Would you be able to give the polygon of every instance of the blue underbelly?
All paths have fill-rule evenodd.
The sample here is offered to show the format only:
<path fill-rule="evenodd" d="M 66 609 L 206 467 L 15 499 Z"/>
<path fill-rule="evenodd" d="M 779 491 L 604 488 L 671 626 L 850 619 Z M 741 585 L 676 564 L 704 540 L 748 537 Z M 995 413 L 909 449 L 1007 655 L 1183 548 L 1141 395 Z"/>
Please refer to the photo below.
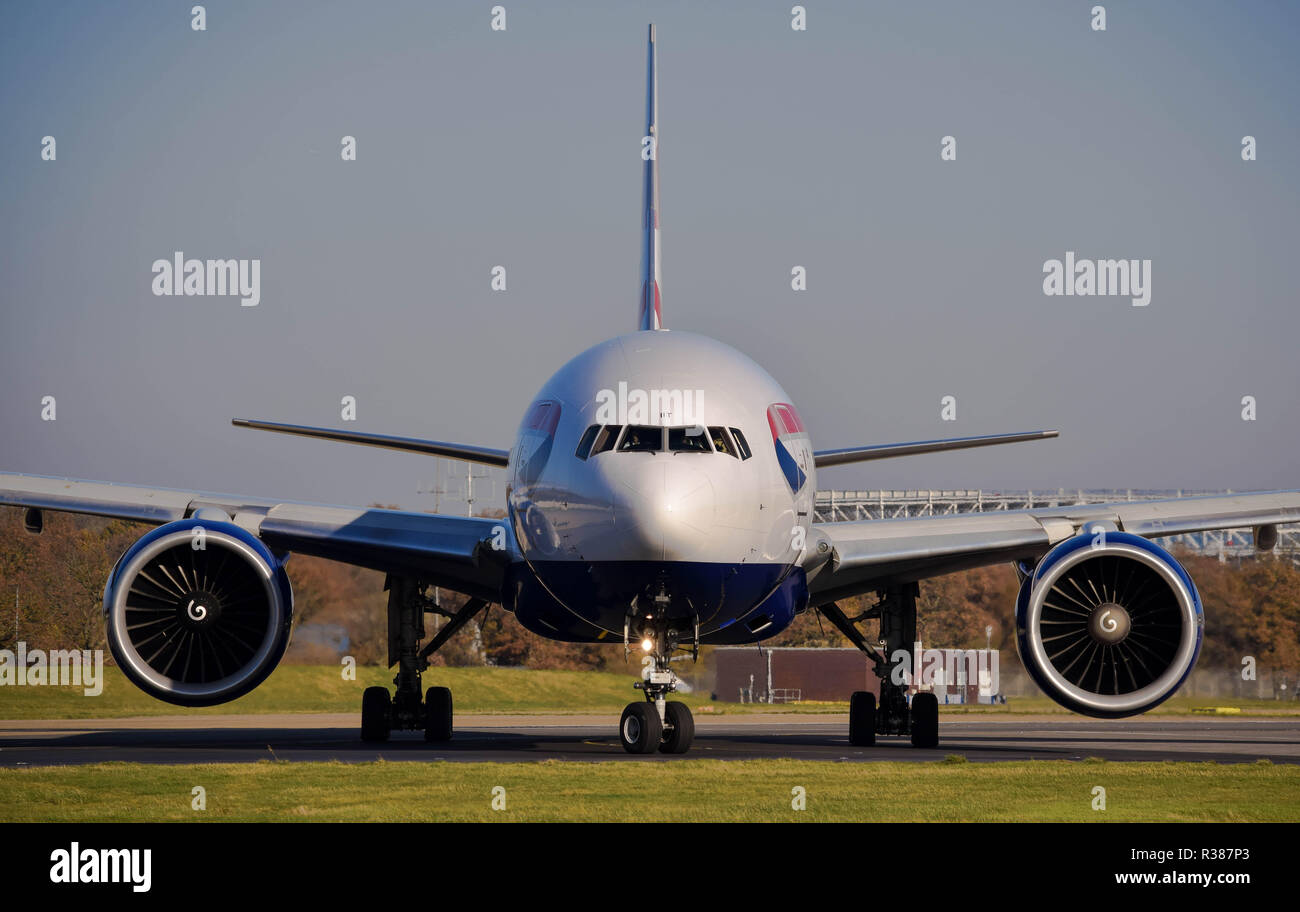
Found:
<path fill-rule="evenodd" d="M 808 602 L 804 571 L 781 564 L 627 561 L 585 563 L 580 561 L 537 561 L 514 564 L 508 569 L 503 603 L 527 629 L 549 638 L 583 642 L 621 642 L 628 609 L 639 595 L 662 588 L 672 599 L 667 615 L 683 633 L 692 630 L 697 616 L 703 644 L 730 644 L 755 642 L 783 631 Z"/>

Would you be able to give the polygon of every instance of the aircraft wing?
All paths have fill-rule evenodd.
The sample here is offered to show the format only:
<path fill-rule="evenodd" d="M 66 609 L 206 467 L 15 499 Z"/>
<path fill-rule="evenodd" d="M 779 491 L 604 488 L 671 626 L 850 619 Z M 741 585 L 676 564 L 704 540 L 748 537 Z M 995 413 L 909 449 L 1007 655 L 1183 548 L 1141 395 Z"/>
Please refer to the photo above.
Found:
<path fill-rule="evenodd" d="M 509 451 L 492 448 L 439 441 L 319 427 L 271 422 L 257 419 L 237 419 L 232 419 L 232 426 L 348 443 L 352 443 L 409 452 L 414 452 L 500 467 L 507 467 L 509 459 Z"/>
<path fill-rule="evenodd" d="M 818 451 L 814 453 L 815 466 L 821 468 L 859 462 L 906 456 L 1054 438 L 1060 436 L 1057 430 L 1036 431 L 919 441 L 903 443 L 863 446 Z"/>
<path fill-rule="evenodd" d="M 293 552 L 314 555 L 386 572 L 415 575 L 427 582 L 490 601 L 499 600 L 503 569 L 513 548 L 513 535 L 506 520 L 464 517 L 385 509 L 322 505 L 22 474 L 0 474 L 0 504 L 103 516 L 156 524 L 192 517 L 202 511 L 220 521 L 223 512 L 230 521 L 256 535 L 276 553 Z"/>
<path fill-rule="evenodd" d="M 1050 507 L 1016 511 L 997 511 L 896 519 L 814 523 L 805 563 L 814 607 L 888 586 L 1002 562 L 1037 561 L 1055 544 L 1080 533 L 1088 523 L 1101 523 L 1108 528 L 1152 538 L 1188 533 L 1300 522 L 1300 491 L 1276 491 L 1147 501 Z"/>

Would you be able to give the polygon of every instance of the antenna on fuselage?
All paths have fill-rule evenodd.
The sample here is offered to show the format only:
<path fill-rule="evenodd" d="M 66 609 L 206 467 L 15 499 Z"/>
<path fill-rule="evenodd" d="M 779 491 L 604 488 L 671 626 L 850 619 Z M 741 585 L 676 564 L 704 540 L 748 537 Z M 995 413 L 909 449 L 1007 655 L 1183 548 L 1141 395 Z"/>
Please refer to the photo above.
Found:
<path fill-rule="evenodd" d="M 657 59 L 654 24 L 650 24 L 648 33 L 645 130 L 642 137 L 641 150 L 643 169 L 642 247 L 641 260 L 641 296 L 638 328 L 642 330 L 663 329 L 660 304 L 661 256 L 659 221 L 659 191 L 657 111 Z"/>

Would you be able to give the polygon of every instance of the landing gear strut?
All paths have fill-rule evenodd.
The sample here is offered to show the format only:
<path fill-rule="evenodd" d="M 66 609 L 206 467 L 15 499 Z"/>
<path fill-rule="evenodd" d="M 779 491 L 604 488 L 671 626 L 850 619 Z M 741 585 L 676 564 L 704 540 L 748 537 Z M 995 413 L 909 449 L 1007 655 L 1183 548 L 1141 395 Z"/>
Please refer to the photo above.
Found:
<path fill-rule="evenodd" d="M 453 615 L 424 594 L 427 585 L 415 579 L 389 575 L 385 588 L 389 591 L 388 610 L 388 666 L 398 665 L 395 693 L 391 697 L 386 687 L 369 687 L 363 694 L 361 739 L 368 742 L 385 742 L 392 730 L 423 730 L 426 742 L 450 741 L 453 731 L 453 708 L 451 691 L 445 687 L 431 687 L 426 692 L 422 690 L 421 674 L 429 665 L 428 658 L 489 603 L 481 599 L 470 599 Z M 425 635 L 424 616 L 427 612 L 441 614 L 450 620 L 422 649 L 419 644 Z"/>
<path fill-rule="evenodd" d="M 916 582 L 881 590 L 877 604 L 851 619 L 834 603 L 821 606 L 820 610 L 853 644 L 867 655 L 880 682 L 880 699 L 868 692 L 854 692 L 850 704 L 850 743 L 856 746 L 873 746 L 877 735 L 909 735 L 914 747 L 933 748 L 938 745 L 938 702 L 933 693 L 915 693 L 909 707 L 905 687 L 894 680 L 894 664 L 890 660 L 900 652 L 909 657 L 916 641 L 916 600 L 920 589 Z M 857 627 L 860 622 L 873 618 L 879 621 L 878 643 L 883 653 L 872 646 Z"/>
<path fill-rule="evenodd" d="M 653 664 L 644 680 L 633 683 L 634 688 L 644 691 L 646 701 L 630 703 L 623 712 L 619 728 L 621 743 L 627 752 L 637 754 L 654 753 L 685 754 L 692 744 L 695 730 L 693 717 L 687 705 L 678 701 L 667 701 L 667 695 L 675 692 L 680 682 L 670 666 L 671 656 L 678 649 L 680 633 L 665 618 L 671 600 L 661 586 L 660 593 L 652 598 L 643 597 L 634 602 L 625 621 L 624 638 L 625 656 L 631 653 L 633 633 L 638 635 L 641 649 L 653 658 Z M 691 645 L 692 655 L 698 659 L 699 632 L 697 619 Z"/>

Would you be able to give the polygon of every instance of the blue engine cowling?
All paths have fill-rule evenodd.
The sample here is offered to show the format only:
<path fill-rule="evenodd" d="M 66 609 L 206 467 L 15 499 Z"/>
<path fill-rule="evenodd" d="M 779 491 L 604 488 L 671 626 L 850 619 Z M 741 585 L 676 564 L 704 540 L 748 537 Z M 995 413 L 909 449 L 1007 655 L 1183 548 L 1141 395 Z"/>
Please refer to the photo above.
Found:
<path fill-rule="evenodd" d="M 104 607 L 109 647 L 118 666 L 132 682 L 155 698 L 184 706 L 206 706 L 231 701 L 249 692 L 271 673 L 287 649 L 292 621 L 292 592 L 281 561 L 255 536 L 232 523 L 185 519 L 154 528 L 130 547 L 117 562 L 105 586 Z"/>
<path fill-rule="evenodd" d="M 1125 717 L 1150 710 L 1177 691 L 1194 666 L 1202 644 L 1204 615 L 1195 585 L 1183 567 L 1168 552 L 1138 535 L 1100 529 L 1057 544 L 1022 581 L 1016 609 L 1017 645 L 1022 663 L 1038 686 L 1061 705 L 1076 712 L 1099 717 Z"/>

